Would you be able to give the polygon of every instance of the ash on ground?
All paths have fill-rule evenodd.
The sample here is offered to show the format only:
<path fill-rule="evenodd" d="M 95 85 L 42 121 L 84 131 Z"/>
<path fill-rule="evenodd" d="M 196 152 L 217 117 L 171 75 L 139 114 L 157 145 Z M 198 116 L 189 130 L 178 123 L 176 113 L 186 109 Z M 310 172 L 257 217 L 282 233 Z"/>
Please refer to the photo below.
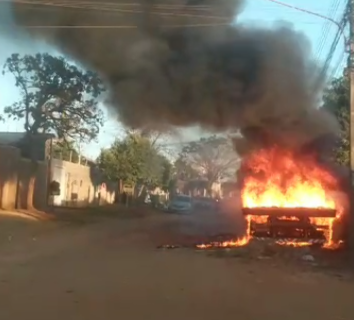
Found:
<path fill-rule="evenodd" d="M 249 263 L 254 262 L 270 264 L 276 267 L 283 266 L 290 269 L 318 271 L 325 272 L 332 276 L 343 279 L 353 278 L 354 274 L 353 262 L 349 259 L 346 251 L 342 249 L 334 250 L 325 249 L 319 246 L 307 246 L 299 247 L 278 245 L 275 240 L 263 241 L 252 239 L 247 245 L 236 247 L 226 247 L 226 248 L 214 246 L 204 249 L 198 248 L 198 244 L 192 245 L 163 245 L 157 248 L 164 249 L 179 249 L 184 250 L 186 249 L 193 250 L 198 254 L 204 254 L 212 258 L 235 259 L 243 263 Z M 230 241 L 226 234 L 213 237 L 209 243 L 220 241 Z"/>

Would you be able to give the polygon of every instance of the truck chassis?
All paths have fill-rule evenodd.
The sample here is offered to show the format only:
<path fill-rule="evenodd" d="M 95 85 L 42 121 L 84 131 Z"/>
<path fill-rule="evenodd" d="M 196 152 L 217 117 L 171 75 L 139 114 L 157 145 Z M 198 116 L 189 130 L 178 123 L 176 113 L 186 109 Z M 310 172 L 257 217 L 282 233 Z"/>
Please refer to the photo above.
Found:
<path fill-rule="evenodd" d="M 303 241 L 316 240 L 319 242 L 325 242 L 331 239 L 331 223 L 336 217 L 336 209 L 316 208 L 277 208 L 279 207 L 269 208 L 260 207 L 258 208 L 243 208 L 242 211 L 243 215 L 247 217 L 249 230 L 248 231 L 250 236 L 259 238 L 260 237 L 283 239 L 294 239 Z M 320 218 L 318 219 L 310 219 L 312 218 Z M 321 221 L 321 223 L 317 223 L 317 221 Z"/>

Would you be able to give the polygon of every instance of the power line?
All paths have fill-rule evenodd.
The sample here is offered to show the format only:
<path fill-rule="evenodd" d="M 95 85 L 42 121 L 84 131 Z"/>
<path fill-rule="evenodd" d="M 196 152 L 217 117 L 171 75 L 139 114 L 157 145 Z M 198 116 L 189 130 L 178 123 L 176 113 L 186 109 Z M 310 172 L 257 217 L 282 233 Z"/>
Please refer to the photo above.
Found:
<path fill-rule="evenodd" d="M 332 71 L 329 77 L 327 78 L 332 79 L 338 76 L 339 69 L 340 70 L 346 69 L 345 68 L 347 63 L 347 59 L 346 58 L 347 54 L 346 50 L 343 49 L 337 62 L 332 70 Z"/>
<path fill-rule="evenodd" d="M 326 20 L 324 24 L 323 25 L 321 32 L 321 37 L 318 45 L 316 50 L 317 52 L 317 61 L 319 61 L 327 40 L 329 33 L 331 25 L 333 25 L 331 21 Z M 329 12 L 328 10 L 327 16 L 331 17 L 333 20 L 338 10 L 340 2 L 339 0 L 335 0 L 337 1 L 333 1 L 332 6 L 329 7 Z"/>
<path fill-rule="evenodd" d="M 318 82 L 321 83 L 323 78 L 327 72 L 334 53 L 342 36 L 344 39 L 344 46 L 345 48 L 348 42 L 344 31 L 345 27 L 348 22 L 348 3 L 346 6 L 344 12 L 340 21 L 333 20 L 334 18 L 320 14 L 320 13 L 315 12 L 302 8 L 292 5 L 276 0 L 265 0 L 279 5 L 311 15 L 319 18 L 324 19 L 336 25 L 338 29 L 337 30 L 335 37 L 333 41 L 326 59 L 322 69 L 320 73 Z M 333 9 L 337 7 L 336 1 L 333 5 Z M 321 48 L 325 45 L 321 44 Z M 338 5 L 339 7 L 339 2 Z"/>
<path fill-rule="evenodd" d="M 322 79 L 327 73 L 335 51 L 337 47 L 341 37 L 344 33 L 344 29 L 348 22 L 348 6 L 346 6 L 342 15 L 341 21 L 339 22 L 339 26 L 340 26 L 334 38 L 331 46 L 324 64 L 322 70 L 320 74 L 320 79 Z M 345 36 L 345 44 L 347 44 L 347 41 Z"/>
<path fill-rule="evenodd" d="M 340 27 L 337 21 L 336 21 L 330 17 L 323 15 L 319 13 L 315 12 L 302 8 L 292 5 L 276 0 L 265 0 L 263 1 L 267 1 L 278 4 L 279 5 L 284 6 L 297 11 L 303 12 L 303 13 L 318 17 L 319 18 L 324 19 L 333 23 L 339 27 Z"/>
<path fill-rule="evenodd" d="M 204 19 L 214 20 L 216 22 L 210 23 L 195 23 L 191 24 L 169 25 L 164 27 L 178 28 L 205 27 L 215 27 L 229 24 L 229 17 L 224 16 L 205 14 L 212 9 L 212 7 L 200 6 L 175 6 L 161 5 L 153 7 L 153 9 L 162 9 L 166 11 L 157 11 L 151 10 L 151 14 L 155 15 L 164 16 L 185 18 Z M 31 10 L 38 10 L 38 6 L 49 9 L 62 8 L 100 11 L 104 13 L 131 14 L 142 14 L 144 11 L 140 4 L 134 3 L 129 5 L 141 6 L 141 9 L 127 9 L 125 5 L 123 8 L 120 4 L 106 3 L 99 3 L 91 2 L 90 4 L 86 2 L 81 3 L 76 1 L 55 3 L 43 1 L 13 0 L 11 1 L 17 4 L 28 6 L 28 5 L 32 6 Z M 96 26 L 88 25 L 38 25 L 21 26 L 32 29 L 52 29 L 56 28 L 61 29 L 135 29 L 138 27 L 134 25 L 100 25 Z M 9 0 L 1 1 L 0 2 L 9 2 Z M 175 10 L 172 13 L 171 10 Z"/>
<path fill-rule="evenodd" d="M 106 25 L 99 25 L 95 26 L 85 25 L 72 26 L 68 25 L 46 25 L 40 26 L 42 25 L 38 25 L 36 26 L 20 26 L 29 29 L 138 29 L 138 26 L 130 25 L 123 25 L 125 26 L 119 25 L 108 26 Z M 179 25 L 163 26 L 161 27 L 170 28 L 183 28 L 204 27 L 211 27 L 224 26 L 227 24 L 222 23 L 220 24 L 187 24 Z"/>
<path fill-rule="evenodd" d="M 265 1 L 271 2 L 297 11 L 303 12 L 303 13 L 318 17 L 319 18 L 324 19 L 336 25 L 345 39 L 346 42 L 346 39 L 343 28 L 342 29 L 341 23 L 337 21 L 332 18 L 319 13 L 302 8 L 292 5 L 276 0 L 262 0 Z"/>

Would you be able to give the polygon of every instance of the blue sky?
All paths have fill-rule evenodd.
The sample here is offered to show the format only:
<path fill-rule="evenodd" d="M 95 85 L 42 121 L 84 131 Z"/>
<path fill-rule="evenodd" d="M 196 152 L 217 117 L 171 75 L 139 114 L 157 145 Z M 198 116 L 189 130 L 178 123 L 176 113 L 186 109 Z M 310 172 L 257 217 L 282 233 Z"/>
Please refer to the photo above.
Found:
<path fill-rule="evenodd" d="M 240 17 L 240 21 L 247 23 L 268 26 L 278 21 L 286 21 L 292 24 L 296 30 L 304 32 L 311 42 L 314 56 L 319 62 L 324 62 L 332 41 L 335 35 L 337 28 L 334 24 L 318 17 L 283 6 L 272 2 L 268 0 L 247 0 L 245 8 Z M 50 48 L 43 43 L 30 41 L 21 35 L 10 32 L 8 27 L 11 22 L 8 12 L 2 11 L 0 15 L 0 69 L 8 56 L 13 53 L 28 54 L 40 51 L 55 52 Z M 285 3 L 299 7 L 328 16 L 335 20 L 340 20 L 346 0 L 323 0 L 319 1 L 297 0 L 281 0 Z M 112 142 L 122 131 L 120 124 L 114 119 L 106 114 L 106 122 L 99 135 L 97 142 L 92 142 L 84 146 L 83 151 L 85 155 L 91 158 L 96 158 L 101 148 L 109 146 Z M 14 85 L 14 81 L 10 75 L 0 75 L 0 113 L 5 106 L 9 105 L 18 99 L 18 92 Z M 340 41 L 332 61 L 331 66 L 334 73 L 340 74 L 346 62 L 343 41 Z M 7 121 L 4 124 L 0 122 L 0 131 L 23 131 L 23 122 Z M 201 133 L 194 129 L 185 131 L 179 139 L 184 140 L 189 140 Z"/>

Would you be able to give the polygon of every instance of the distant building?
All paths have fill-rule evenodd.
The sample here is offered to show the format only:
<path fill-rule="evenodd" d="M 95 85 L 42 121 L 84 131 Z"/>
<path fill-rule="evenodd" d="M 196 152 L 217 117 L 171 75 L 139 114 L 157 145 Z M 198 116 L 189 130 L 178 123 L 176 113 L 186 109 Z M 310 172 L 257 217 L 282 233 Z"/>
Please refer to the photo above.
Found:
<path fill-rule="evenodd" d="M 214 197 L 221 196 L 221 184 L 218 182 L 214 182 L 211 186 L 208 186 L 208 181 L 204 179 L 195 179 L 193 180 L 186 181 L 178 180 L 176 184 L 177 193 L 181 193 L 188 194 L 192 196 L 207 196 L 208 191 L 209 187 L 210 187 L 211 195 L 208 195 Z"/>

